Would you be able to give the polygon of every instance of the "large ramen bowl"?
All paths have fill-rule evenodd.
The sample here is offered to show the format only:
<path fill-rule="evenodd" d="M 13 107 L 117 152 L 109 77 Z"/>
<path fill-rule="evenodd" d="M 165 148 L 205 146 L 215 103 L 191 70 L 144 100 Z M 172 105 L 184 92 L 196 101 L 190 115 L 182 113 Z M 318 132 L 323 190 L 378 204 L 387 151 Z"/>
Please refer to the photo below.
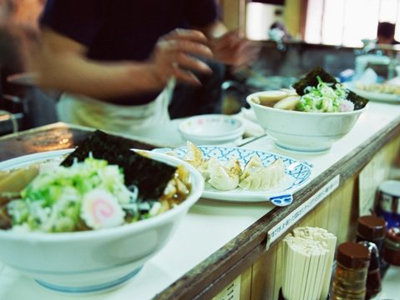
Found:
<path fill-rule="evenodd" d="M 271 137 L 275 138 L 275 143 L 277 147 L 285 150 L 307 153 L 318 153 L 328 151 L 334 142 L 340 139 L 348 133 L 354 126 L 360 115 L 365 109 L 365 108 L 348 112 L 334 112 L 330 113 L 324 112 L 305 112 L 279 109 L 259 104 L 253 100 L 261 95 L 271 93 L 268 91 L 250 94 L 246 99 L 248 103 L 254 111 L 258 122 Z"/>
<path fill-rule="evenodd" d="M 203 190 L 204 183 L 201 174 L 190 165 L 165 154 L 147 152 L 149 156 L 173 166 L 183 165 L 190 171 L 190 179 L 192 187 L 189 196 L 180 204 L 168 211 L 157 216 L 130 224 L 117 227 L 93 231 L 86 231 L 67 233 L 57 233 L 21 232 L 0 230 L 0 260 L 9 266 L 33 278 L 41 285 L 56 291 L 71 293 L 81 293 L 94 292 L 116 286 L 124 282 L 138 273 L 145 263 L 165 245 L 190 207 L 198 200 Z M 8 169 L 20 167 L 44 160 L 57 158 L 71 150 L 61 150 L 25 156 L 0 163 L 0 169 Z"/>

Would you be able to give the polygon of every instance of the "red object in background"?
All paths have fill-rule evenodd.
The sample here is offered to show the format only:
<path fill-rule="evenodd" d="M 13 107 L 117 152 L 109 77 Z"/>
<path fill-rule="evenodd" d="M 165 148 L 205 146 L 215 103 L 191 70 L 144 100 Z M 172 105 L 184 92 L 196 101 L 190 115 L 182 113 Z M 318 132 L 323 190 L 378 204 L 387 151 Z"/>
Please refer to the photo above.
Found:
<path fill-rule="evenodd" d="M 395 227 L 388 230 L 384 244 L 384 248 L 383 252 L 384 258 L 386 262 L 392 265 L 400 266 L 400 228 L 396 227 Z"/>

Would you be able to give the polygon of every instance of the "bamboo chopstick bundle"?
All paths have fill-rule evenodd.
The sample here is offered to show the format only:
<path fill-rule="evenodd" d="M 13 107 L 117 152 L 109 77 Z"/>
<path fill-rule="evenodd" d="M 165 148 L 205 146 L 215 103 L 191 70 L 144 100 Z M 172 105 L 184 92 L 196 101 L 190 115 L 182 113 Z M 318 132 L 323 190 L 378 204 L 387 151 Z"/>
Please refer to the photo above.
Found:
<path fill-rule="evenodd" d="M 310 293 L 313 293 L 316 287 L 319 292 L 322 288 L 322 281 L 321 279 L 325 269 L 324 259 L 326 259 L 328 251 L 321 242 L 299 237 L 289 236 L 285 238 L 285 251 L 290 259 L 285 264 L 285 268 L 283 272 L 285 279 L 282 286 L 283 295 L 288 300 L 305 300 L 318 299 L 316 298 L 310 298 Z M 322 260 L 322 265 L 319 261 Z"/>
<path fill-rule="evenodd" d="M 335 235 L 329 232 L 325 229 L 316 227 L 300 227 L 293 230 L 294 236 L 297 236 L 307 238 L 312 238 L 313 240 L 317 240 L 326 243 L 329 252 L 329 256 L 327 260 L 326 271 L 324 277 L 324 281 L 321 293 L 319 299 L 322 300 L 326 300 L 329 294 L 332 268 L 336 246 L 337 238 Z"/>
<path fill-rule="evenodd" d="M 333 256 L 331 258 L 331 248 L 333 244 L 333 253 L 335 248 L 336 238 L 324 229 L 318 228 L 305 227 L 295 229 L 293 235 L 290 234 L 285 237 L 283 250 L 284 254 L 283 258 L 282 287 L 283 296 L 288 300 L 320 300 L 324 292 L 327 273 L 328 275 L 328 281 L 330 281 L 330 276 L 332 264 Z"/>

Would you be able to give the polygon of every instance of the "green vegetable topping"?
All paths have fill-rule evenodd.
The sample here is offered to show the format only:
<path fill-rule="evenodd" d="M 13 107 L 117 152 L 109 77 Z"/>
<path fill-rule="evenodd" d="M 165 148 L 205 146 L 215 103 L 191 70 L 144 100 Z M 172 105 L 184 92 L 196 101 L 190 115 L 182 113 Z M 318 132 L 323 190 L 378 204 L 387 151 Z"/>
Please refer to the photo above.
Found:
<path fill-rule="evenodd" d="M 347 100 L 348 90 L 339 83 L 327 83 L 322 80 L 319 76 L 317 76 L 318 84 L 317 86 L 309 86 L 305 88 L 303 96 L 301 96 L 300 100 L 297 106 L 297 110 L 301 111 L 310 112 L 337 112 L 354 111 L 354 104 Z"/>
<path fill-rule="evenodd" d="M 123 205 L 131 203 L 135 195 L 124 185 L 124 178 L 122 170 L 116 165 L 110 165 L 105 161 L 90 157 L 81 162 L 74 162 L 71 167 L 58 166 L 54 169 L 41 172 L 21 193 L 22 199 L 9 202 L 7 207 L 8 213 L 12 218 L 14 226 L 30 231 L 59 232 L 64 232 L 107 227 L 121 225 L 124 221 Z M 84 205 L 85 199 L 92 195 L 89 203 Z M 93 197 L 93 190 L 97 191 Z"/>

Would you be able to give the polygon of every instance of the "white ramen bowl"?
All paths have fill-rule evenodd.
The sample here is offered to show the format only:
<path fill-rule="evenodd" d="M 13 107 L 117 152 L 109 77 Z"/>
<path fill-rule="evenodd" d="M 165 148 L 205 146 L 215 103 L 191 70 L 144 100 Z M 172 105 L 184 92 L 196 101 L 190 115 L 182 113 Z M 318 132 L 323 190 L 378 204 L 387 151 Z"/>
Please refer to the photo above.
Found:
<path fill-rule="evenodd" d="M 275 145 L 285 150 L 312 153 L 318 153 L 328 151 L 334 142 L 340 139 L 348 133 L 353 127 L 361 114 L 366 108 L 361 109 L 349 112 L 336 112 L 332 113 L 318 112 L 304 112 L 279 109 L 262 105 L 255 102 L 254 99 L 261 95 L 270 93 L 269 91 L 250 94 L 246 99 L 248 103 L 254 111 L 258 122 L 271 137 L 275 138 Z"/>
<path fill-rule="evenodd" d="M 190 165 L 166 154 L 147 152 L 150 157 L 174 166 L 183 165 L 189 170 L 192 189 L 187 199 L 172 209 L 160 215 L 128 225 L 94 231 L 87 231 L 67 233 L 47 233 L 31 232 L 25 233 L 12 231 L 0 230 L 0 260 L 9 266 L 33 278 L 41 285 L 56 291 L 68 293 L 90 293 L 114 287 L 126 281 L 138 273 L 145 263 L 165 245 L 190 207 L 199 199 L 204 187 L 202 175 Z M 46 159 L 57 158 L 71 150 L 59 150 L 20 157 L 0 163 L 0 169 L 9 169 L 25 166 Z"/>
<path fill-rule="evenodd" d="M 197 144 L 219 144 L 231 142 L 236 140 L 242 136 L 244 132 L 244 127 L 241 121 L 228 115 L 210 114 L 208 115 L 201 115 L 188 118 L 180 123 L 178 129 L 184 138 Z"/>

